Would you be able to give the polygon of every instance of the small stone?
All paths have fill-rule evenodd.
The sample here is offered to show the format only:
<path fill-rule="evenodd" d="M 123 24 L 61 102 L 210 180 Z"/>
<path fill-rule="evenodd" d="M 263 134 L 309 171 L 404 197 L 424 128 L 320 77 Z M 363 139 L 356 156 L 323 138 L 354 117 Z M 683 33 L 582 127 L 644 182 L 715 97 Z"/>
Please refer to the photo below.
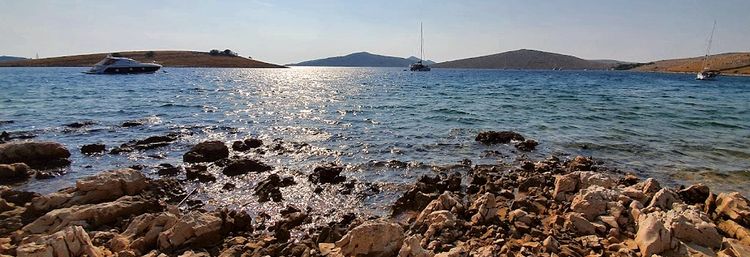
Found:
<path fill-rule="evenodd" d="M 187 153 L 183 155 L 183 161 L 188 163 L 207 162 L 211 162 L 226 158 L 229 156 L 229 149 L 223 142 L 219 141 L 208 141 L 200 143 L 193 147 Z"/>
<path fill-rule="evenodd" d="M 480 132 L 474 140 L 489 145 L 494 144 L 506 144 L 512 141 L 523 141 L 526 139 L 518 133 L 511 131 L 488 131 L 484 132 Z"/>

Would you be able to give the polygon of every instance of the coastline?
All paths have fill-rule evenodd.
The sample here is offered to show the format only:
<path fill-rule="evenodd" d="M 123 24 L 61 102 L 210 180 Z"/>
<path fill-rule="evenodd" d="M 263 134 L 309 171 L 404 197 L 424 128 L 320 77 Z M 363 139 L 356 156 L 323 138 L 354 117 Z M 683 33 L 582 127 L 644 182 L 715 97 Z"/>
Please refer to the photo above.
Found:
<path fill-rule="evenodd" d="M 230 153 L 246 151 L 273 151 L 274 145 L 255 139 L 227 143 L 218 141 L 204 141 L 184 154 L 181 168 L 163 167 L 158 178 L 148 178 L 135 167 L 106 172 L 77 181 L 76 186 L 46 195 L 16 191 L 7 187 L 0 188 L 0 215 L 3 221 L 0 232 L 0 254 L 30 256 L 52 251 L 55 255 L 124 256 L 368 256 L 488 256 L 521 254 L 543 256 L 580 256 L 593 255 L 626 256 L 677 256 L 721 253 L 739 257 L 750 249 L 750 202 L 738 193 L 715 193 L 701 184 L 671 188 L 662 186 L 653 178 L 641 178 L 602 166 L 590 158 L 579 156 L 566 160 L 555 157 L 533 160 L 519 155 L 513 163 L 492 165 L 472 165 L 469 160 L 455 166 L 466 170 L 459 173 L 447 166 L 418 179 L 390 205 L 390 215 L 372 216 L 362 213 L 327 212 L 285 201 L 286 186 L 306 180 L 319 192 L 364 195 L 379 188 L 349 179 L 342 165 L 326 164 L 292 177 L 279 177 L 263 160 L 230 157 Z M 279 208 L 254 215 L 232 208 L 206 209 L 188 183 L 211 184 L 219 176 L 229 176 L 242 181 L 247 174 L 256 174 L 264 178 L 255 185 L 253 195 L 242 196 L 278 203 Z M 50 165 L 65 165 L 70 152 L 64 146 L 54 143 L 11 141 L 0 146 L 0 162 L 17 164 L 1 166 L 19 173 Z M 513 144 L 521 151 L 533 151 L 537 143 L 514 132 L 480 132 L 476 144 Z M 169 142 L 167 137 L 140 141 L 126 146 L 138 150 Z M 221 174 L 212 174 L 205 167 L 212 165 L 223 167 Z M 185 174 L 186 180 L 175 179 L 175 174 Z M 97 152 L 99 147 L 91 146 L 85 150 Z M 321 194 L 319 199 L 326 202 L 326 194 Z"/>
<path fill-rule="evenodd" d="M 255 60 L 238 56 L 214 55 L 210 55 L 209 53 L 193 51 L 129 51 L 118 53 L 119 55 L 136 60 L 140 62 L 155 62 L 170 68 L 178 67 L 189 68 L 287 68 L 287 67 Z M 104 58 L 109 54 L 105 53 L 97 53 L 95 54 L 89 54 L 54 57 L 38 59 L 29 59 L 17 61 L 12 61 L 0 62 L 0 67 L 90 67 Z"/>

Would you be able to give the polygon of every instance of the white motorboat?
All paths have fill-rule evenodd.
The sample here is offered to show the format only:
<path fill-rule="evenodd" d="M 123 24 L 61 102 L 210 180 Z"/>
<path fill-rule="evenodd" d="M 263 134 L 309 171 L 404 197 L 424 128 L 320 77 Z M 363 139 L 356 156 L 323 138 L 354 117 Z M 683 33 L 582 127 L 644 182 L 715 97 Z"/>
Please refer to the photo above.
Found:
<path fill-rule="evenodd" d="M 155 63 L 141 63 L 132 59 L 128 58 L 120 57 L 114 57 L 109 55 L 101 61 L 97 63 L 86 73 L 91 74 L 125 74 L 148 73 L 153 73 L 159 70 L 163 66 Z"/>

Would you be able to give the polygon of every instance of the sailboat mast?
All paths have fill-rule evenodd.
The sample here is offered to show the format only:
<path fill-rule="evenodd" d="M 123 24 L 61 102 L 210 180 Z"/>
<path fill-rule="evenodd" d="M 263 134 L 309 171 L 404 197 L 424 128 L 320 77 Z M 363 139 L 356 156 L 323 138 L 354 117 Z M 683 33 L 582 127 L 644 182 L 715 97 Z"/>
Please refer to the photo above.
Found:
<path fill-rule="evenodd" d="M 424 58 L 423 43 L 424 42 L 423 37 L 423 25 L 421 21 L 420 24 L 420 60 L 421 62 Z"/>
<path fill-rule="evenodd" d="M 707 67 L 708 60 L 710 55 L 710 51 L 714 34 L 716 26 L 716 20 L 715 20 L 713 25 L 711 33 L 708 41 L 707 48 L 703 63 L 703 69 L 705 70 Z"/>

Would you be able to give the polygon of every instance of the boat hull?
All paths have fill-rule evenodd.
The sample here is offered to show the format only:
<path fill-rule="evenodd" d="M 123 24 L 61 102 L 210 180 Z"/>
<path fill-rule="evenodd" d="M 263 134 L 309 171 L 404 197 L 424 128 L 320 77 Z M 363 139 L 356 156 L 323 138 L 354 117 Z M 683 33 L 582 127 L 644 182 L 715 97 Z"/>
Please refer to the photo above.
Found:
<path fill-rule="evenodd" d="M 162 67 L 155 66 L 153 67 L 124 67 L 120 68 L 116 67 L 109 67 L 100 72 L 100 74 L 128 74 L 149 73 L 153 73 L 159 70 Z"/>

